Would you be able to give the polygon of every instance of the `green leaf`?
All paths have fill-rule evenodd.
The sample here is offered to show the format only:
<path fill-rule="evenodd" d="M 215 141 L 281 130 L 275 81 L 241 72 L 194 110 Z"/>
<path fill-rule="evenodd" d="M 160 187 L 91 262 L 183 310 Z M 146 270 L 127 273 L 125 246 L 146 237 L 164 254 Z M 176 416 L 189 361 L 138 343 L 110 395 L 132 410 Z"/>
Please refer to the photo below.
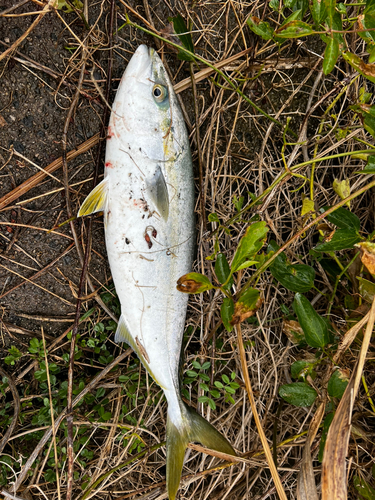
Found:
<path fill-rule="evenodd" d="M 168 18 L 168 21 L 173 23 L 173 28 L 178 37 L 181 42 L 182 46 L 190 52 L 194 53 L 194 47 L 191 35 L 188 31 L 189 31 L 183 18 L 180 13 L 177 16 Z M 194 57 L 191 56 L 183 51 L 179 50 L 178 55 L 179 60 L 191 61 L 195 61 Z"/>
<path fill-rule="evenodd" d="M 219 381 L 215 381 L 214 384 L 218 389 L 223 389 L 224 385 Z"/>
<path fill-rule="evenodd" d="M 184 293 L 201 293 L 209 290 L 215 287 L 211 283 L 207 277 L 199 273 L 191 272 L 181 277 L 177 282 L 177 290 Z"/>
<path fill-rule="evenodd" d="M 223 299 L 223 303 L 221 307 L 221 316 L 224 326 L 228 332 L 231 332 L 233 328 L 233 325 L 231 325 L 231 321 L 234 313 L 234 303 L 232 299 L 227 297 Z"/>
<path fill-rule="evenodd" d="M 250 16 L 247 20 L 247 23 L 250 29 L 256 34 L 260 36 L 265 40 L 269 40 L 273 38 L 273 30 L 270 26 L 268 22 L 264 22 L 262 21 L 258 18 L 254 16 Z"/>
<path fill-rule="evenodd" d="M 291 374 L 292 378 L 296 379 L 300 378 L 305 379 L 307 375 L 312 373 L 314 365 L 313 361 L 302 360 L 298 360 L 291 365 Z"/>
<path fill-rule="evenodd" d="M 355 233 L 351 230 L 345 229 L 338 229 L 334 234 L 330 241 L 320 244 L 315 247 L 315 250 L 319 252 L 327 252 L 336 251 L 353 248 L 355 244 L 359 243 L 362 239 L 359 235 Z"/>
<path fill-rule="evenodd" d="M 375 296 L 375 283 L 369 281 L 359 276 L 357 276 L 357 280 L 359 281 L 359 292 L 363 299 L 370 303 L 372 302 Z"/>
<path fill-rule="evenodd" d="M 320 444 L 318 459 L 321 463 L 323 460 L 324 449 L 327 437 L 328 431 L 334 417 L 334 412 L 330 412 L 325 418 L 323 424 L 323 429 Z"/>
<path fill-rule="evenodd" d="M 235 255 L 231 264 L 231 269 L 232 273 L 237 271 L 240 266 L 247 260 L 251 260 L 255 255 L 263 246 L 263 241 L 266 236 L 268 229 L 264 221 L 251 224 L 246 230 L 245 235 L 241 239 L 237 248 Z"/>
<path fill-rule="evenodd" d="M 277 30 L 276 30 L 275 34 L 278 38 L 287 39 L 291 39 L 298 38 L 314 34 L 314 31 L 310 25 L 302 21 L 295 20 L 288 23 L 284 26 L 282 26 Z"/>
<path fill-rule="evenodd" d="M 283 252 L 274 260 L 270 267 L 270 270 L 273 276 L 286 288 L 294 292 L 299 292 L 303 293 L 309 291 L 313 286 L 315 278 L 315 272 L 313 268 L 304 264 L 299 264 L 291 265 L 287 260 L 286 256 Z M 271 240 L 267 248 L 268 253 L 277 251 L 279 247 L 274 240 Z"/>
<path fill-rule="evenodd" d="M 364 174 L 368 175 L 375 174 L 375 156 L 371 155 L 369 155 L 367 159 L 367 163 L 365 167 L 362 171 L 358 171 L 354 173 L 358 174 Z"/>
<path fill-rule="evenodd" d="M 61 10 L 66 13 L 70 13 L 74 11 L 74 9 L 65 1 L 67 0 L 58 0 L 56 9 Z M 78 10 L 82 10 L 83 6 L 83 3 L 79 0 L 71 0 L 71 4 Z"/>
<path fill-rule="evenodd" d="M 329 334 L 327 324 L 317 313 L 307 298 L 299 293 L 296 293 L 293 304 L 293 308 L 297 316 L 298 321 L 304 332 L 306 341 L 311 347 L 321 348 L 327 345 L 329 341 Z"/>
<path fill-rule="evenodd" d="M 323 71 L 326 76 L 333 70 L 338 58 L 339 54 L 339 42 L 333 37 L 329 37 L 327 45 L 325 50 L 323 64 Z"/>
<path fill-rule="evenodd" d="M 353 484 L 355 488 L 360 495 L 360 496 L 366 500 L 375 500 L 375 489 L 370 486 L 363 478 L 359 476 L 355 476 L 353 479 Z"/>
<path fill-rule="evenodd" d="M 230 274 L 230 267 L 225 255 L 221 253 L 216 256 L 218 257 L 217 258 L 215 264 L 215 273 L 220 283 L 223 284 L 226 282 Z M 233 279 L 232 277 L 224 288 L 226 290 L 230 290 L 233 284 Z"/>
<path fill-rule="evenodd" d="M 313 0 L 312 4 L 310 6 L 311 13 L 316 27 L 319 27 L 320 23 L 324 21 L 327 15 L 327 11 L 324 2 L 321 0 Z"/>
<path fill-rule="evenodd" d="M 353 231 L 359 231 L 360 227 L 360 219 L 356 215 L 352 213 L 348 210 L 344 208 L 340 207 L 333 212 L 327 216 L 327 220 L 341 229 L 350 229 Z M 321 211 L 322 213 L 326 211 L 332 207 L 326 206 Z"/>
<path fill-rule="evenodd" d="M 210 213 L 208 217 L 208 221 L 211 222 L 216 222 L 220 223 L 219 217 L 218 217 L 216 213 Z"/>
<path fill-rule="evenodd" d="M 192 378 L 196 378 L 198 375 L 198 373 L 192 370 L 187 370 L 186 373 L 187 376 Z"/>
<path fill-rule="evenodd" d="M 207 403 L 209 399 L 209 397 L 207 396 L 202 396 L 198 397 L 198 402 L 203 403 Z"/>
<path fill-rule="evenodd" d="M 230 381 L 229 377 L 225 374 L 222 375 L 222 380 L 223 380 L 225 384 L 229 384 L 230 382 Z"/>
<path fill-rule="evenodd" d="M 343 395 L 348 384 L 349 380 L 349 375 L 348 370 L 341 369 L 337 369 L 332 375 L 328 383 L 327 389 L 328 393 L 331 397 L 335 397 L 340 399 Z"/>
<path fill-rule="evenodd" d="M 312 406 L 317 396 L 317 392 L 310 386 L 306 383 L 302 382 L 294 382 L 296 383 L 287 384 L 280 386 L 279 391 L 279 395 L 286 401 L 290 404 L 300 407 L 307 407 Z"/>
<path fill-rule="evenodd" d="M 211 363 L 210 361 L 206 361 L 208 362 L 204 362 L 201 368 L 204 370 L 207 370 L 209 367 L 210 369 Z"/>
<path fill-rule="evenodd" d="M 208 404 L 211 409 L 214 410 L 216 409 L 216 405 L 214 401 L 210 398 L 208 400 Z"/>
<path fill-rule="evenodd" d="M 337 180 L 339 179 L 334 179 L 333 184 L 333 188 L 336 194 L 339 195 L 342 200 L 346 199 L 350 194 L 350 183 L 349 179 L 344 179 L 341 181 Z M 350 201 L 349 201 L 345 203 L 350 209 Z"/>

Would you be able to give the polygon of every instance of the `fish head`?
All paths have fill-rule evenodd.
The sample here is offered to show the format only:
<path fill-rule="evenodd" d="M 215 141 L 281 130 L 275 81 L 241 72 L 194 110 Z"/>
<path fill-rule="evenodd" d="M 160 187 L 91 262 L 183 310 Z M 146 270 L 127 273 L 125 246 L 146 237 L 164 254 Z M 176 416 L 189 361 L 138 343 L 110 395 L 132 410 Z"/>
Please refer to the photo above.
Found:
<path fill-rule="evenodd" d="M 124 148 L 127 152 L 130 143 L 134 155 L 134 149 L 145 157 L 158 162 L 174 161 L 181 152 L 187 139 L 187 135 L 184 121 L 171 81 L 159 56 L 154 49 L 141 45 L 136 51 L 130 61 L 122 78 L 114 103 L 110 126 L 120 141 L 124 141 Z"/>

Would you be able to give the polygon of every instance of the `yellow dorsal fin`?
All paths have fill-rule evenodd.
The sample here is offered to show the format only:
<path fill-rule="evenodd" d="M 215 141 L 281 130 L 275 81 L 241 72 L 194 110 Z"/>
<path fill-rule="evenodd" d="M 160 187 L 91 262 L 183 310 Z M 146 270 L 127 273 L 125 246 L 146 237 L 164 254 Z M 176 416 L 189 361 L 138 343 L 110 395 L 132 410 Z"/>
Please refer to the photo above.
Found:
<path fill-rule="evenodd" d="M 106 207 L 107 196 L 108 184 L 108 179 L 103 179 L 90 193 L 86 198 L 83 203 L 78 213 L 78 217 L 92 214 L 100 211 L 104 211 Z"/>

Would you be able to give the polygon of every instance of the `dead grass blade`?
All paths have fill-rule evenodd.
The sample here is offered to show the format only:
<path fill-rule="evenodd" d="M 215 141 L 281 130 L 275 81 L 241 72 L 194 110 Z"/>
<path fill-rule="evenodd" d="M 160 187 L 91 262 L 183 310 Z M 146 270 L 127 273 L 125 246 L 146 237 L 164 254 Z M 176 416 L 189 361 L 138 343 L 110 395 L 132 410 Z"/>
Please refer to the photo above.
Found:
<path fill-rule="evenodd" d="M 351 425 L 351 416 L 355 400 L 358 390 L 375 320 L 375 298 L 374 298 L 369 315 L 366 329 L 358 361 L 350 380 L 338 407 L 328 432 L 325 448 L 322 467 L 322 500 L 347 500 L 347 487 L 346 458 L 349 441 Z"/>
<path fill-rule="evenodd" d="M 47 174 L 43 172 L 38 172 L 27 180 L 5 195 L 0 198 L 0 210 L 4 209 L 7 206 L 36 186 L 45 178 Z M 99 133 L 98 133 L 88 139 L 76 148 L 67 153 L 67 161 L 71 161 L 80 155 L 88 151 L 99 142 Z M 61 167 L 63 163 L 62 157 L 55 160 L 44 169 L 46 172 L 51 173 L 55 171 Z"/>
<path fill-rule="evenodd" d="M 302 463 L 300 471 L 298 475 L 297 484 L 297 500 L 318 500 L 318 495 L 315 480 L 312 461 L 310 442 L 309 437 L 306 441 L 306 444 L 304 448 L 303 457 Z"/>
<path fill-rule="evenodd" d="M 239 350 L 241 365 L 244 379 L 253 415 L 262 444 L 266 457 L 272 476 L 278 495 L 281 500 L 287 500 L 287 498 L 274 462 L 273 460 L 272 453 L 270 449 L 258 414 L 254 398 L 249 375 L 247 366 L 246 353 L 244 348 L 240 324 L 235 326 L 236 327 Z"/>

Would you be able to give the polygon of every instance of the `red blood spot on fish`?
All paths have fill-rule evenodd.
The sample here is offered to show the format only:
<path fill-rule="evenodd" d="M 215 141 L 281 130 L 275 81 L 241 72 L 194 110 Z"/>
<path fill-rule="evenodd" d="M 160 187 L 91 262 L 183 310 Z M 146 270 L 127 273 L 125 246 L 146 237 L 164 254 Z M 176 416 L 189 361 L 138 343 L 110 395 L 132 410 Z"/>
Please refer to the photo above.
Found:
<path fill-rule="evenodd" d="M 113 168 L 113 164 L 112 163 L 108 161 L 108 162 L 105 163 L 105 167 L 109 168 Z"/>
<path fill-rule="evenodd" d="M 151 241 L 150 237 L 147 232 L 146 234 L 145 232 L 145 241 L 147 242 L 149 250 L 150 248 L 151 250 L 153 243 Z"/>
<path fill-rule="evenodd" d="M 111 139 L 114 135 L 114 133 L 111 126 L 108 126 L 107 135 L 107 139 Z"/>

